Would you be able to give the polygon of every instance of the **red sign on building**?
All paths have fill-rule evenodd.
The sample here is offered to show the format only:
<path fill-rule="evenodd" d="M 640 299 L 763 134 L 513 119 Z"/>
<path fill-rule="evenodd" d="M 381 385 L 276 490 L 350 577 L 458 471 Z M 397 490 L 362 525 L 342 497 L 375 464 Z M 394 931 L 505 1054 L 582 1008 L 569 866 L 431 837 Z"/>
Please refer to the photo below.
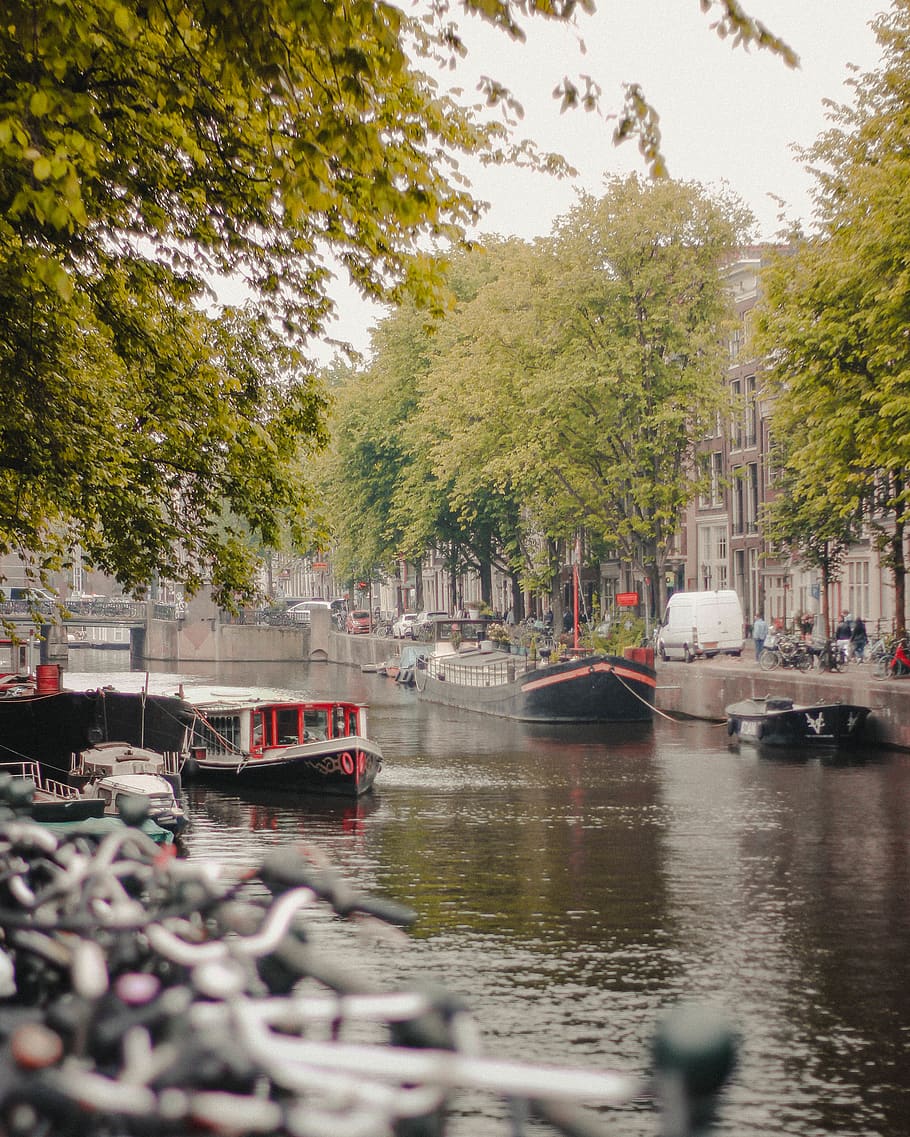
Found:
<path fill-rule="evenodd" d="M 616 594 L 616 602 L 619 607 L 637 607 L 639 600 L 638 592 L 626 592 Z"/>

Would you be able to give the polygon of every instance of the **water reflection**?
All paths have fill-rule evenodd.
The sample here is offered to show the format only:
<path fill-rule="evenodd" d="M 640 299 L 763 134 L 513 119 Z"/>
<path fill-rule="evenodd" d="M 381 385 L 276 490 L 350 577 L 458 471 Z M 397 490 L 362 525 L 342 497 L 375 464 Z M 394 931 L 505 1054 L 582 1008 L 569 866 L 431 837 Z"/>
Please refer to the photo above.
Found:
<path fill-rule="evenodd" d="M 290 689 L 350 694 L 371 704 L 371 728 L 387 757 L 374 794 L 361 803 L 225 794 L 199 785 L 188 790 L 190 855 L 251 866 L 272 846 L 298 840 L 316 847 L 361 885 L 415 907 L 420 920 L 405 944 L 381 951 L 377 974 L 389 984 L 433 977 L 465 997 L 479 1019 L 489 1049 L 499 1055 L 566 1064 L 642 1068 L 660 1009 L 681 998 L 695 997 L 723 1005 L 739 1022 L 744 1042 L 741 1064 L 722 1111 L 719 1133 L 904 1137 L 910 1106 L 905 1054 L 910 1011 L 906 964 L 910 935 L 910 756 L 867 752 L 824 754 L 731 748 L 723 725 L 657 722 L 651 730 L 530 727 L 417 703 L 414 693 L 376 676 L 322 665 L 258 669 L 258 682 Z M 467 1102 L 450 1129 L 456 1137 L 504 1132 L 492 1115 L 474 1116 Z M 653 1121 L 634 1111 L 616 1117 L 617 1135 L 654 1133 Z M 215 677 L 220 683 L 250 682 L 225 670 Z"/>

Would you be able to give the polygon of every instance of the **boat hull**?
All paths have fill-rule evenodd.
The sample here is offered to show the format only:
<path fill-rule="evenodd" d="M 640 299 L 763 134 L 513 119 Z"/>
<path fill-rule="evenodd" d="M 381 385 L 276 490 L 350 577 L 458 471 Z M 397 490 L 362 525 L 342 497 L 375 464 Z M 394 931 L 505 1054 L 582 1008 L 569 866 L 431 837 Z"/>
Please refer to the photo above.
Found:
<path fill-rule="evenodd" d="M 508 657 L 490 656 L 488 660 L 457 656 L 443 662 L 430 660 L 428 667 L 419 669 L 416 675 L 416 686 L 420 699 L 527 722 L 648 722 L 652 720 L 656 679 L 655 670 L 646 664 L 616 656 L 599 656 L 553 664 L 523 672 Z"/>
<path fill-rule="evenodd" d="M 381 768 L 382 751 L 373 741 L 362 737 L 348 736 L 332 740 L 307 743 L 268 750 L 255 759 L 203 757 L 193 754 L 183 767 L 184 779 L 215 781 L 245 788 L 266 787 L 306 794 L 310 793 L 357 797 L 370 791 Z"/>
<path fill-rule="evenodd" d="M 868 707 L 845 703 L 818 703 L 810 705 L 793 704 L 790 699 L 770 698 L 752 698 L 733 704 L 726 708 L 728 734 L 736 742 L 767 746 L 836 747 L 853 745 L 862 740 L 866 721 L 870 712 Z"/>
<path fill-rule="evenodd" d="M 53 693 L 0 698 L 0 737 L 3 749 L 0 758 L 24 757 L 37 762 L 52 777 L 66 777 L 72 755 L 104 741 L 120 741 L 162 752 L 182 750 L 193 718 L 192 708 L 178 697 L 103 690 L 88 691 L 61 690 Z"/>

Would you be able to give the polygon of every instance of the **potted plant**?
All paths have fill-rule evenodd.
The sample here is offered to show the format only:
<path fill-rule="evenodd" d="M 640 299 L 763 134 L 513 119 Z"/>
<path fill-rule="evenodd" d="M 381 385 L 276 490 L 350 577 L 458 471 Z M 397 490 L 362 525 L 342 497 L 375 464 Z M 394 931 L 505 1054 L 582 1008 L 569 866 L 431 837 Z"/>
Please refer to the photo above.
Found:
<path fill-rule="evenodd" d="M 508 650 L 511 642 L 511 637 L 506 626 L 500 623 L 492 623 L 487 630 L 487 638 L 501 646 L 504 650 Z"/>

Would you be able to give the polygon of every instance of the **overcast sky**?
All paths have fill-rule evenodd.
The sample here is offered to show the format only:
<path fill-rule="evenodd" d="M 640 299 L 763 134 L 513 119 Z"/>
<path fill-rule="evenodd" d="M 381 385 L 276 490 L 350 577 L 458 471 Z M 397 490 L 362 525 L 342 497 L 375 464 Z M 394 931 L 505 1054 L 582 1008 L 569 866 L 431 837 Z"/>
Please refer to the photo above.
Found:
<path fill-rule="evenodd" d="M 888 6 L 885 0 L 743 0 L 744 8 L 789 43 L 801 60 L 795 71 L 768 50 L 734 48 L 711 30 L 697 0 L 601 0 L 595 16 L 580 18 L 576 30 L 532 20 L 527 43 L 517 46 L 476 20 L 465 29 L 470 55 L 455 77 L 471 94 L 478 74 L 486 72 L 512 88 L 526 109 L 521 129 L 544 149 L 559 150 L 579 172 L 575 179 L 560 181 L 523 171 L 471 170 L 475 195 L 491 204 L 478 231 L 531 238 L 548 234 L 555 219 L 569 211 L 579 188 L 598 194 L 605 175 L 645 169 L 634 141 L 613 147 L 611 121 L 577 109 L 561 114 L 550 93 L 565 75 L 591 74 L 601 86 L 604 113 L 621 108 L 623 82 L 637 82 L 660 114 L 664 153 L 672 176 L 718 187 L 723 182 L 743 199 L 758 219 L 760 239 L 771 239 L 780 230 L 778 197 L 785 200 L 788 218 L 811 218 L 810 180 L 793 152 L 793 145 L 809 146 L 826 126 L 823 100 L 849 101 L 849 63 L 867 71 L 877 65 L 880 54 L 869 23 Z M 331 330 L 363 351 L 368 345 L 368 329 L 377 314 L 345 293 L 339 322 Z"/>

